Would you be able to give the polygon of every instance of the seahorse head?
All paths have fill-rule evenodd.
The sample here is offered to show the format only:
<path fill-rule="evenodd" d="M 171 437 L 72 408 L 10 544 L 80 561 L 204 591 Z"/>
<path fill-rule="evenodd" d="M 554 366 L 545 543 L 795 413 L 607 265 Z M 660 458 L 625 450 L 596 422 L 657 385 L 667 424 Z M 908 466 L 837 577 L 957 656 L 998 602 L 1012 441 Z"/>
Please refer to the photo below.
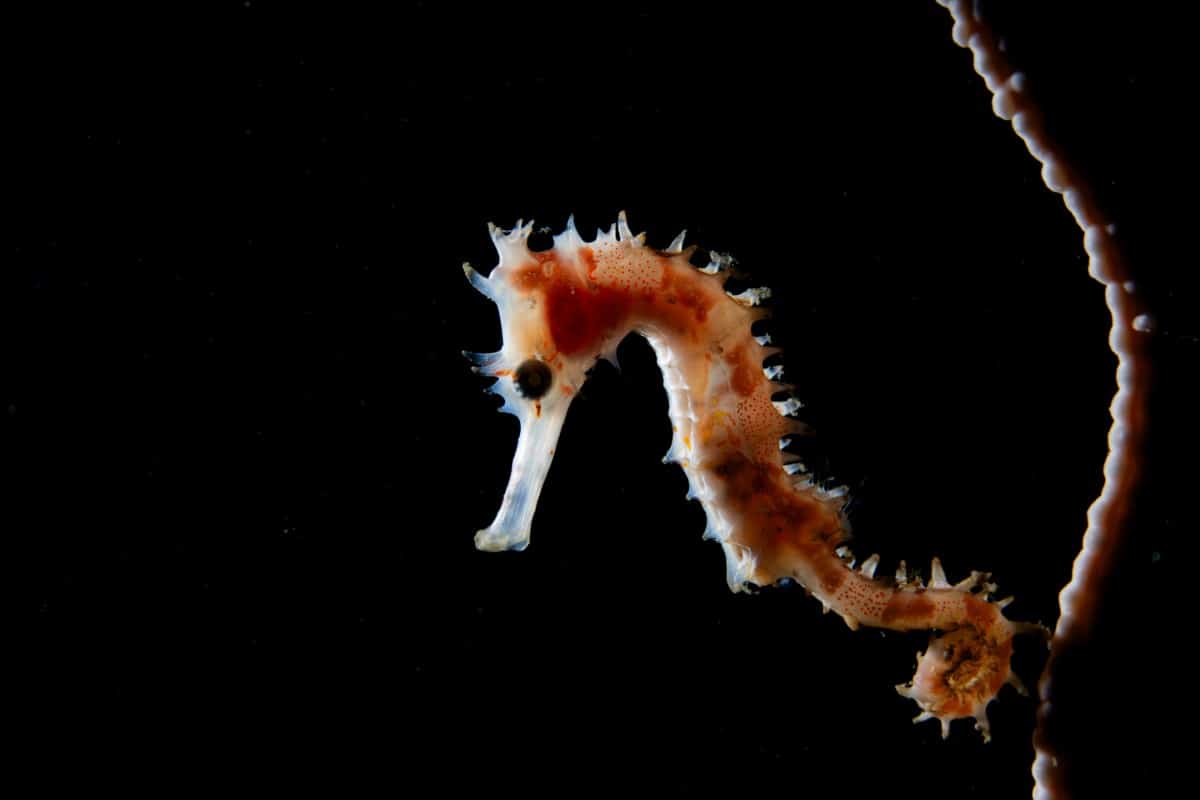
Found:
<path fill-rule="evenodd" d="M 591 242 L 582 240 L 571 220 L 549 250 L 531 251 L 527 243 L 534 224 L 518 225 L 510 230 L 488 226 L 500 260 L 486 277 L 464 263 L 464 271 L 472 286 L 497 305 L 502 333 L 502 349 L 493 353 L 464 353 L 479 372 L 497 379 L 489 390 L 503 398 L 502 411 L 516 415 L 522 426 L 509 484 L 495 521 L 476 535 L 476 546 L 485 550 L 523 549 L 528 543 L 530 522 L 569 405 L 597 358 L 612 356 L 626 329 L 629 295 L 599 285 L 595 279 L 597 249 L 612 253 L 630 248 L 631 243 L 622 214 L 618 238 L 615 225 Z"/>
<path fill-rule="evenodd" d="M 504 410 L 524 420 L 556 409 L 575 392 L 596 356 L 595 348 L 563 348 L 561 340 L 565 338 L 552 314 L 561 303 L 556 301 L 563 285 L 570 287 L 579 282 L 577 275 L 560 273 L 571 272 L 582 245 L 572 227 L 556 238 L 554 249 L 538 252 L 531 251 L 527 245 L 532 225 L 519 225 L 508 231 L 489 226 L 500 260 L 486 278 L 465 263 L 464 270 L 473 287 L 497 305 L 502 331 L 502 350 L 489 354 L 467 354 L 481 372 L 499 379 L 492 390 L 506 399 Z"/>

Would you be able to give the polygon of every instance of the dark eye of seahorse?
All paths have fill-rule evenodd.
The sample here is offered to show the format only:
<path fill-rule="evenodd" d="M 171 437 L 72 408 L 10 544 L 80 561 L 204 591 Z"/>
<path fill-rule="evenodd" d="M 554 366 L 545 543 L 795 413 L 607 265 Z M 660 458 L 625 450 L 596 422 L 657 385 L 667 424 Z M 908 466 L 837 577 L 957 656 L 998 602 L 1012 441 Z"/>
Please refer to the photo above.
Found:
<path fill-rule="evenodd" d="M 523 397 L 530 399 L 536 399 L 543 396 L 549 389 L 553 381 L 553 375 L 549 367 L 542 361 L 535 359 L 527 359 L 516 370 L 513 378 L 520 393 Z"/>

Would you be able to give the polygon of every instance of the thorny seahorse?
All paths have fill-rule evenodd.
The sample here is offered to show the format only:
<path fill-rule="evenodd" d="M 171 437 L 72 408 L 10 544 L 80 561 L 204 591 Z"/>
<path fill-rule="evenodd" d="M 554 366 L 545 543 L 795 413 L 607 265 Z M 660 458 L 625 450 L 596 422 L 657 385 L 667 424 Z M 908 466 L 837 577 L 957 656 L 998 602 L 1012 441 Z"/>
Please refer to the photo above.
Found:
<path fill-rule="evenodd" d="M 952 720 L 971 717 L 987 738 L 987 705 L 1007 683 L 1025 691 L 1010 665 L 1015 633 L 1045 630 L 1039 625 L 1010 621 L 1001 611 L 1011 599 L 992 600 L 988 574 L 976 572 L 952 586 L 935 558 L 927 586 L 901 564 L 894 577 L 877 576 L 878 554 L 858 563 L 845 544 L 851 532 L 844 511 L 846 488 L 827 489 L 814 483 L 797 456 L 786 449 L 791 437 L 807 430 L 793 415 L 801 404 L 793 397 L 774 400 L 792 388 L 780 382 L 781 366 L 762 366 L 778 350 L 750 327 L 765 314 L 758 305 L 770 295 L 764 287 L 730 295 L 725 289 L 730 258 L 715 253 L 706 268 L 693 267 L 681 233 L 664 251 L 646 245 L 644 234 L 633 235 L 622 212 L 617 223 L 590 242 L 582 239 L 571 220 L 546 251 L 528 249 L 532 223 L 507 231 L 489 227 L 500 261 L 487 278 L 464 264 L 471 284 L 498 306 L 502 329 L 503 349 L 491 354 L 467 354 L 479 372 L 499 379 L 489 388 L 505 400 L 502 410 L 519 417 L 521 428 L 508 486 L 494 521 L 474 538 L 482 550 L 523 549 L 528 545 L 533 514 L 570 403 L 598 358 L 614 358 L 617 346 L 631 331 L 643 335 L 654 349 L 667 391 L 674 440 L 665 459 L 682 465 L 689 482 L 689 496 L 700 500 L 708 520 L 705 537 L 720 542 L 725 552 L 728 584 L 733 591 L 794 580 L 854 629 L 864 626 L 902 631 L 936 630 L 910 684 L 896 687 L 921 707 L 916 720 L 938 719 L 946 736 Z"/>

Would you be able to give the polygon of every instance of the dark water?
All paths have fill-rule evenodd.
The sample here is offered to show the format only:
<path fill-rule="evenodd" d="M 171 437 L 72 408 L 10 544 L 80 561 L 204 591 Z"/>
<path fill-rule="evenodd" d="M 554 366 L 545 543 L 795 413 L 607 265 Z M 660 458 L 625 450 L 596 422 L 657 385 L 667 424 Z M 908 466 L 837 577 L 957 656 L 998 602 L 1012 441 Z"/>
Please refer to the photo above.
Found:
<path fill-rule="evenodd" d="M 497 7 L 487 12 L 422 4 L 365 12 L 250 1 L 186 12 L 121 9 L 29 21 L 14 63 L 16 193 L 3 291 L 3 442 L 10 572 L 20 621 L 11 660 L 35 668 L 11 690 L 34 714 L 19 727 L 29 760 L 46 780 L 141 788 L 315 785 L 458 789 L 686 793 L 1028 796 L 1035 703 L 1007 691 L 991 709 L 994 741 L 986 745 L 961 721 L 945 743 L 891 687 L 908 679 L 924 637 L 849 631 L 796 589 L 733 596 L 680 470 L 659 463 L 671 439 L 665 398 L 649 346 L 634 339 L 621 346 L 622 371 L 600 366 L 569 416 L 525 554 L 478 554 L 471 535 L 492 518 L 504 486 L 517 432 L 457 353 L 500 345 L 493 308 L 463 281 L 460 263 L 494 264 L 485 225 L 534 218 L 558 231 L 572 211 L 586 237 L 622 210 L 661 247 L 686 226 L 690 241 L 735 255 L 754 281 L 774 288 L 772 334 L 819 438 L 807 462 L 852 488 L 857 553 L 880 552 L 884 571 L 940 556 L 952 580 L 984 568 L 1016 599 L 1009 616 L 1051 623 L 1100 480 L 1114 372 L 1102 288 L 1087 277 L 1079 233 L 949 35 L 949 14 L 934 4 L 850 4 L 785 18 L 736 6 Z M 1070 656 L 1063 700 L 1079 795 L 1166 786 L 1171 737 L 1161 727 L 1191 692 L 1173 584 L 1196 518 L 1188 498 L 1195 474 L 1196 275 L 1172 192 L 1186 193 L 1182 80 L 1168 22 L 1141 13 L 1008 3 L 994 24 L 1046 111 L 1048 127 L 1097 190 L 1158 321 L 1147 479 L 1093 647 Z M 1032 687 L 1045 655 L 1026 641 L 1017 667 Z"/>

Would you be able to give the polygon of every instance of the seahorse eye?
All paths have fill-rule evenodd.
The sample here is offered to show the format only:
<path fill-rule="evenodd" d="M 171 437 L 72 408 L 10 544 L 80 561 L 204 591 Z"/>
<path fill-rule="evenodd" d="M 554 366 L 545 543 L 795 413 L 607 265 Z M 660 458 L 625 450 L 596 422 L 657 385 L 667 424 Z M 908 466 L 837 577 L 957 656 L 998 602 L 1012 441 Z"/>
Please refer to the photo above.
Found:
<path fill-rule="evenodd" d="M 543 362 L 537 359 L 528 359 L 517 368 L 514 375 L 514 380 L 518 390 L 523 397 L 530 399 L 536 399 L 542 397 L 550 388 L 553 381 L 553 374 L 549 367 Z"/>

